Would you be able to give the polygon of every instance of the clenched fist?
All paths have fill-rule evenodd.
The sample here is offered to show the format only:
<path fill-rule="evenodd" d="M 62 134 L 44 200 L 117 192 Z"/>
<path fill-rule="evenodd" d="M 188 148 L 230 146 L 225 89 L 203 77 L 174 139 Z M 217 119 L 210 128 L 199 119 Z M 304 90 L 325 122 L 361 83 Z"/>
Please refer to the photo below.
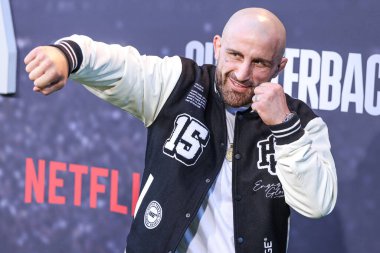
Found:
<path fill-rule="evenodd" d="M 287 105 L 286 98 L 285 94 L 281 85 L 267 82 L 268 83 L 263 83 L 256 87 L 254 91 L 255 94 L 252 99 L 252 109 L 257 112 L 263 121 L 267 125 L 274 125 L 282 123 L 290 111 Z"/>
<path fill-rule="evenodd" d="M 24 61 L 26 65 L 26 70 L 29 74 L 29 79 L 34 81 L 34 86 L 33 90 L 42 94 L 47 95 L 61 89 L 66 84 L 68 77 L 68 63 L 66 58 L 64 54 L 57 48 L 50 46 L 43 46 L 34 48 L 25 58 Z"/>

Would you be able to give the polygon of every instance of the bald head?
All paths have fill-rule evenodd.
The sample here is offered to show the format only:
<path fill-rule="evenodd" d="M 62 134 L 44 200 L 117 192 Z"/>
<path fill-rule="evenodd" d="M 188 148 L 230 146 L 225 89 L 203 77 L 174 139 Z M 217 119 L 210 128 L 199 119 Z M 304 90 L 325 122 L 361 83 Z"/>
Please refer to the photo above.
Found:
<path fill-rule="evenodd" d="M 247 8 L 238 11 L 232 15 L 226 24 L 223 30 L 222 38 L 227 38 L 231 36 L 239 36 L 239 34 L 250 34 L 261 38 L 273 44 L 273 48 L 276 52 L 277 57 L 282 57 L 284 53 L 286 44 L 286 31 L 284 26 L 280 20 L 271 12 L 265 9 L 259 8 Z"/>

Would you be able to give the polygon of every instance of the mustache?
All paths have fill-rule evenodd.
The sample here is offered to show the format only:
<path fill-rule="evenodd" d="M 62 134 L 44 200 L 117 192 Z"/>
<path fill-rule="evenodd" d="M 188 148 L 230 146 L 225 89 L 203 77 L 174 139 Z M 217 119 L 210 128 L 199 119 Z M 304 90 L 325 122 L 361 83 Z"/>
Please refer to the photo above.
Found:
<path fill-rule="evenodd" d="M 229 74 L 228 73 L 228 78 L 232 79 L 235 82 L 243 86 L 250 87 L 254 87 L 254 84 L 252 80 L 249 80 L 251 79 L 241 81 L 237 79 L 235 74 L 233 72 Z"/>

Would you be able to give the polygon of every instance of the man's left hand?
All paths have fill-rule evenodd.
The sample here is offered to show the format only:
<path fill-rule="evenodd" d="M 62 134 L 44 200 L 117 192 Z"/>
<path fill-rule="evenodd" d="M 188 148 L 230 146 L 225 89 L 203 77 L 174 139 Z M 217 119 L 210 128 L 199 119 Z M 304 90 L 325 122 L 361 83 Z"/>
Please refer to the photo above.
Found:
<path fill-rule="evenodd" d="M 276 125 L 282 123 L 286 117 L 286 115 L 290 113 L 290 111 L 287 105 L 286 98 L 284 91 L 281 85 L 273 83 L 266 82 L 261 84 L 254 90 L 255 94 L 252 99 L 252 110 L 256 111 L 266 125 Z"/>

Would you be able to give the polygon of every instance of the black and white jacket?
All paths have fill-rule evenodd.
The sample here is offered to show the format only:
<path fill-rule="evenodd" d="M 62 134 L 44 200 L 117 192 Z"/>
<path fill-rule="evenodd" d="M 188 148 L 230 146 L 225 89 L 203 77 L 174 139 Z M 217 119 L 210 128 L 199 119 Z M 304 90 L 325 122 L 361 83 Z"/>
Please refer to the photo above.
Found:
<path fill-rule="evenodd" d="M 142 188 L 128 239 L 126 253 L 174 252 L 216 178 L 225 159 L 227 134 L 224 104 L 214 84 L 215 67 L 211 65 L 198 66 L 195 62 L 177 56 L 163 58 L 140 55 L 135 48 L 96 42 L 87 37 L 74 35 L 57 43 L 70 61 L 71 78 L 81 83 L 97 96 L 129 112 L 144 122 L 148 130 L 148 139 L 144 174 L 142 181 Z M 308 217 L 320 217 L 330 213 L 335 204 L 337 193 L 337 182 L 334 162 L 330 150 L 327 126 L 306 104 L 287 96 L 288 107 L 298 115 L 286 123 L 269 127 L 264 124 L 257 113 L 246 111 L 236 113 L 232 175 L 233 212 L 235 252 L 286 252 L 290 207 Z"/>

